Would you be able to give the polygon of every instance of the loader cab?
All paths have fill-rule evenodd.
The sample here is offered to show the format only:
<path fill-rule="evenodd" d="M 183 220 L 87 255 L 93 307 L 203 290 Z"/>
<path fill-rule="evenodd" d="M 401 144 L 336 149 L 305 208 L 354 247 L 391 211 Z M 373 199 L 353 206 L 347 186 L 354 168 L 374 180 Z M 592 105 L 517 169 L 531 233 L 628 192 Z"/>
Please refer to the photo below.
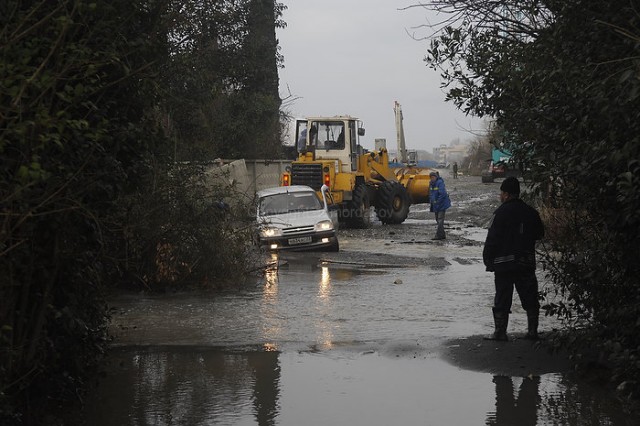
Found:
<path fill-rule="evenodd" d="M 304 155 L 309 152 L 313 153 L 313 160 L 339 160 L 341 165 L 341 172 L 348 173 L 357 170 L 357 159 L 362 150 L 359 143 L 359 136 L 364 136 L 364 130 L 360 121 L 352 117 L 344 116 L 345 117 L 321 118 L 311 118 L 296 121 L 296 138 L 299 155 Z"/>

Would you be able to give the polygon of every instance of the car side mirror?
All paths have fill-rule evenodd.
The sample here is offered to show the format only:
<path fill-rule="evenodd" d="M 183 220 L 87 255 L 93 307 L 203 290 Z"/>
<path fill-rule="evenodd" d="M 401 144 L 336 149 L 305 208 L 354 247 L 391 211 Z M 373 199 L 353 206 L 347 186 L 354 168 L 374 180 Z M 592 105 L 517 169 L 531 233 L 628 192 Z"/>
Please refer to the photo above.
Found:
<path fill-rule="evenodd" d="M 331 196 L 329 190 L 330 192 L 330 188 L 325 184 L 323 184 L 321 188 L 321 190 L 324 206 L 325 210 L 328 210 L 327 194 L 328 192 L 330 197 Z"/>

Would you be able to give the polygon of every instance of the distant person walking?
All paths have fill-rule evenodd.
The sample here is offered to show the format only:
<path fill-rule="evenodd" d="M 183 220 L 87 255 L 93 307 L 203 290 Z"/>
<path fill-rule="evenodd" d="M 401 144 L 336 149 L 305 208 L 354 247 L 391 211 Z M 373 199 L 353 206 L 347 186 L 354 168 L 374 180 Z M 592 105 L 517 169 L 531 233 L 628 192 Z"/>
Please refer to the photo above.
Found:
<path fill-rule="evenodd" d="M 446 237 L 444 227 L 445 213 L 447 209 L 451 207 L 449 196 L 446 190 L 444 181 L 436 171 L 430 173 L 430 190 L 429 194 L 430 204 L 430 211 L 435 213 L 435 217 L 437 226 L 435 237 L 431 240 L 444 240 Z"/>
<path fill-rule="evenodd" d="M 457 162 L 454 162 L 452 169 L 453 171 L 453 178 L 456 179 L 458 178 L 458 166 Z"/>
<path fill-rule="evenodd" d="M 520 183 L 515 177 L 507 177 L 500 186 L 500 199 L 502 203 L 494 213 L 483 249 L 483 260 L 487 271 L 494 272 L 495 291 L 493 312 L 495 332 L 486 339 L 507 341 L 508 337 L 506 333 L 512 302 L 514 285 L 519 296 L 523 309 L 527 312 L 528 330 L 524 338 L 534 340 L 538 338 L 538 322 L 540 305 L 538 299 L 538 284 L 536 276 L 535 243 L 544 236 L 544 227 L 538 212 L 519 198 L 520 192 Z"/>

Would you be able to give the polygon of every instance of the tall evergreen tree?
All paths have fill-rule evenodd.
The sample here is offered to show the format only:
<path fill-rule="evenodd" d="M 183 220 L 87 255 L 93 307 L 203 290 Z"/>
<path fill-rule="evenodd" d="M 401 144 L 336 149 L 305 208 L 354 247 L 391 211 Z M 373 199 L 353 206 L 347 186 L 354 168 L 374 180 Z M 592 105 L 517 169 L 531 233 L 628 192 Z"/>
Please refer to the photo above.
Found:
<path fill-rule="evenodd" d="M 278 91 L 279 81 L 278 77 L 277 50 L 278 45 L 275 30 L 275 25 L 277 18 L 276 0 L 251 0 L 247 20 L 249 32 L 244 47 L 245 54 L 251 67 L 247 69 L 244 93 L 252 99 L 251 106 L 256 119 L 251 122 L 252 131 L 251 137 L 255 138 L 254 143 L 253 156 L 260 156 L 273 157 L 278 155 L 281 142 L 280 133 L 279 113 L 281 102 Z"/>

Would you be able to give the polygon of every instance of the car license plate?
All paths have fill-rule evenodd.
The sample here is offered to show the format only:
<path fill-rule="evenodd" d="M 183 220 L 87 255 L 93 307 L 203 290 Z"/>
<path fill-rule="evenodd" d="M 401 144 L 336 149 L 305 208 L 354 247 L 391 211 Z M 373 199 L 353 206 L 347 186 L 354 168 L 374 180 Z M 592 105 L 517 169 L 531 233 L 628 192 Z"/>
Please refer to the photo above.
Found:
<path fill-rule="evenodd" d="M 311 243 L 312 241 L 312 237 L 310 236 L 305 236 L 307 237 L 290 238 L 288 241 L 289 245 L 296 245 L 300 244 Z"/>

